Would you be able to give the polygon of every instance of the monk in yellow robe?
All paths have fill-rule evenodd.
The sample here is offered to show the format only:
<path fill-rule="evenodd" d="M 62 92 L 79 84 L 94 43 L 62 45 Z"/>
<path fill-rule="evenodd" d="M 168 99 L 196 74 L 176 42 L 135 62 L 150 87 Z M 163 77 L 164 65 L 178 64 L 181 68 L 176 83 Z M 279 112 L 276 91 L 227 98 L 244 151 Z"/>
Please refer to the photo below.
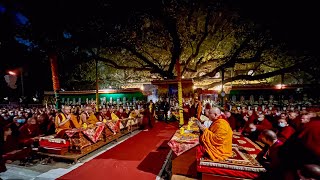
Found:
<path fill-rule="evenodd" d="M 232 137 L 233 133 L 231 128 L 228 122 L 223 116 L 221 113 L 220 109 L 219 109 L 215 107 L 209 110 L 209 119 L 213 121 L 210 127 L 208 128 L 203 125 L 200 121 L 196 121 L 199 127 L 203 132 L 203 133 L 200 137 L 200 144 L 205 151 L 210 157 L 213 161 L 222 161 L 227 159 L 232 156 Z"/>
<path fill-rule="evenodd" d="M 69 129 L 76 128 L 80 128 L 81 126 L 81 125 L 78 121 L 76 116 L 71 113 L 71 107 L 69 106 L 64 106 L 61 113 L 55 117 L 55 124 L 56 132 L 57 136 L 61 137 L 64 135 L 64 131 Z"/>
<path fill-rule="evenodd" d="M 87 105 L 85 112 L 84 111 L 81 115 L 81 120 L 82 122 L 87 124 L 88 125 L 94 125 L 98 122 L 99 122 L 98 118 L 97 118 L 93 112 L 93 111 L 92 107 L 88 106 Z"/>

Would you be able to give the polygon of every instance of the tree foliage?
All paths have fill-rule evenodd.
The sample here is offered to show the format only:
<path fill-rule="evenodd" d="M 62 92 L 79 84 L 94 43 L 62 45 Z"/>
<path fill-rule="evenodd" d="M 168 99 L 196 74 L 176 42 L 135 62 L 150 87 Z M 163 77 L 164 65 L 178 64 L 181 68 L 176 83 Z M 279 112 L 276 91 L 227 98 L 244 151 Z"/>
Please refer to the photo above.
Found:
<path fill-rule="evenodd" d="M 16 30 L 17 36 L 27 39 L 36 44 L 35 48 L 43 52 L 56 51 L 63 57 L 74 56 L 63 63 L 72 65 L 73 72 L 67 75 L 71 81 L 65 85 L 75 86 L 70 82 L 87 82 L 87 87 L 95 83 L 95 60 L 99 61 L 99 80 L 101 86 L 120 86 L 127 83 L 139 81 L 146 81 L 157 78 L 170 79 L 175 78 L 175 65 L 178 60 L 182 66 L 182 73 L 185 78 L 192 78 L 197 83 L 208 89 L 222 82 L 217 73 L 225 72 L 224 83 L 247 80 L 264 80 L 268 82 L 277 81 L 279 75 L 292 73 L 291 77 L 285 75 L 287 79 L 296 79 L 299 83 L 302 75 L 312 83 L 320 80 L 316 77 L 320 66 L 316 63 L 317 57 L 309 53 L 292 50 L 288 44 L 274 37 L 273 29 L 258 21 L 252 21 L 239 10 L 226 1 L 212 0 L 203 1 L 189 0 L 182 0 L 158 1 L 149 2 L 137 1 L 125 3 L 127 7 L 123 7 L 124 1 L 113 1 L 105 2 L 99 1 L 89 2 L 78 2 L 76 7 L 74 1 L 63 1 L 35 2 L 28 4 L 23 4 L 21 11 L 29 18 L 30 24 Z M 204 80 L 209 80 L 210 84 L 203 84 Z M 251 70 L 251 75 L 247 73 Z"/>

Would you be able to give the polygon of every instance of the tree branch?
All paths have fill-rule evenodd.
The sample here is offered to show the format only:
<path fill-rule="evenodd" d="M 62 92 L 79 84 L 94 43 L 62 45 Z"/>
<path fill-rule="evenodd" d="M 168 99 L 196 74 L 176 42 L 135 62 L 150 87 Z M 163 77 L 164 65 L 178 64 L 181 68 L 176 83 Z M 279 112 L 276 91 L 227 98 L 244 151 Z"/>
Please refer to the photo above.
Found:
<path fill-rule="evenodd" d="M 236 62 L 237 57 L 240 53 L 245 47 L 250 40 L 250 38 L 246 38 L 236 50 L 227 62 L 220 65 L 210 72 L 202 76 L 194 78 L 196 79 L 194 80 L 198 80 L 201 79 L 205 77 L 211 77 L 215 76 L 215 74 L 223 69 L 234 66 L 234 65 Z"/>
<path fill-rule="evenodd" d="M 171 50 L 171 55 L 172 53 L 171 59 L 171 63 L 170 61 L 169 67 L 167 71 L 168 78 L 173 78 L 173 71 L 177 60 L 179 60 L 181 53 L 182 49 L 181 46 L 181 42 L 180 38 L 178 34 L 178 31 L 176 26 L 177 24 L 176 20 L 165 15 L 164 16 L 164 21 L 168 30 L 169 33 L 173 41 L 173 47 Z"/>
<path fill-rule="evenodd" d="M 186 61 L 186 64 L 183 69 L 181 73 L 183 75 L 191 60 L 197 57 L 199 53 L 200 49 L 201 46 L 206 38 L 207 38 L 208 34 L 208 29 L 209 21 L 211 16 L 209 15 L 211 14 L 208 8 L 207 13 L 207 15 L 205 20 L 204 31 L 204 32 L 196 47 L 196 49 L 194 53 L 192 53 Z"/>
<path fill-rule="evenodd" d="M 158 66 L 162 69 L 163 69 L 163 67 L 159 60 L 154 58 L 150 53 L 144 50 L 142 51 L 147 54 L 153 61 L 155 61 Z"/>
<path fill-rule="evenodd" d="M 286 73 L 292 72 L 298 69 L 302 69 L 309 66 L 308 62 L 301 62 L 299 63 L 298 63 L 289 67 L 280 69 L 270 72 L 257 75 L 253 76 L 249 75 L 240 75 L 224 80 L 224 83 L 226 83 L 238 80 L 250 80 L 248 81 L 264 79 L 272 77 L 278 75 Z M 207 89 L 221 84 L 221 81 L 219 82 L 212 83 L 206 86 L 205 89 Z M 313 61 L 309 61 L 310 64 Z"/>
<path fill-rule="evenodd" d="M 279 68 L 279 66 L 273 66 L 269 64 L 266 64 L 266 62 L 264 62 L 261 64 L 271 68 Z"/>
<path fill-rule="evenodd" d="M 92 57 L 96 59 L 99 61 L 104 62 L 110 66 L 117 69 L 131 70 L 142 71 L 150 71 L 153 69 L 147 66 L 138 67 L 126 66 L 119 65 L 115 62 L 112 60 L 102 57 L 95 55 Z"/>
<path fill-rule="evenodd" d="M 122 44 L 123 47 L 129 51 L 134 55 L 143 61 L 151 68 L 157 73 L 158 73 L 162 76 L 165 76 L 166 74 L 166 72 L 158 66 L 152 62 L 147 58 L 136 50 L 136 49 L 124 44 Z"/>

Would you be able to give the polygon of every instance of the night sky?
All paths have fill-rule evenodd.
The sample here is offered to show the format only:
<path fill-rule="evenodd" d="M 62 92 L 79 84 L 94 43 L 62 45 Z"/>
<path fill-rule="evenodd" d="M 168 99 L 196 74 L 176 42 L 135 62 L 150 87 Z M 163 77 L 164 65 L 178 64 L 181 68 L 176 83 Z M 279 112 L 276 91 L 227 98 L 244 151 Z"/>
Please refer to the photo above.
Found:
<path fill-rule="evenodd" d="M 315 2 L 301 1 L 297 2 L 293 1 L 259 0 L 251 0 L 239 1 L 227 0 L 229 7 L 234 9 L 240 12 L 242 16 L 262 24 L 271 30 L 272 35 L 280 42 L 287 42 L 294 50 L 301 51 L 308 51 L 313 53 L 317 56 L 319 37 L 318 18 L 319 14 L 316 8 Z M 0 81 L 1 95 L 9 93 L 18 93 L 19 89 L 15 91 L 8 89 L 4 81 L 3 77 L 8 71 L 19 67 L 23 67 L 25 71 L 24 77 L 25 83 L 25 94 L 32 95 L 37 91 L 52 90 L 51 74 L 49 65 L 46 56 L 43 52 L 31 51 L 23 45 L 33 46 L 28 40 L 23 40 L 16 38 L 12 33 L 14 28 L 28 24 L 33 17 L 26 17 L 22 12 L 24 5 L 16 3 L 15 9 L 4 4 L 0 4 L 0 36 L 1 40 L 0 49 L 1 60 L 0 69 L 1 79 Z M 148 6 L 156 6 L 155 4 L 145 3 L 142 1 L 130 1 L 130 4 L 120 1 L 106 1 L 106 4 L 114 4 L 113 8 L 106 13 L 113 16 L 113 20 L 116 21 L 126 18 L 126 13 L 131 8 L 145 8 Z M 75 8 L 70 8 L 70 16 L 75 17 L 74 10 L 76 13 L 77 5 L 76 1 L 72 1 L 67 5 Z M 81 10 L 85 10 L 84 7 L 93 2 L 89 1 L 87 2 L 79 3 Z M 63 37 L 68 38 L 71 34 L 66 33 Z M 10 17 L 5 12 L 11 10 Z M 59 1 L 61 6 L 66 1 Z M 54 10 L 49 11 L 58 13 Z M 20 82 L 18 78 L 18 87 Z M 39 1 L 39 6 L 41 1 Z"/>

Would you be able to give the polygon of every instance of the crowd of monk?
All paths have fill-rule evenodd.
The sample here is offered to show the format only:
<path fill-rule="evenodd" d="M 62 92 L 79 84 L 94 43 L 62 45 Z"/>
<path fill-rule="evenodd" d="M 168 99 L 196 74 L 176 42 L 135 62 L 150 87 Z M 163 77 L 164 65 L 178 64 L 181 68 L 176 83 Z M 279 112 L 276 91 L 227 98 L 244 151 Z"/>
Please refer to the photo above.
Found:
<path fill-rule="evenodd" d="M 232 156 L 232 137 L 233 131 L 241 132 L 245 136 L 256 142 L 263 142 L 264 148 L 257 157 L 257 160 L 266 168 L 267 172 L 262 174 L 259 178 L 264 179 L 301 179 L 305 178 L 316 179 L 320 178 L 320 114 L 313 111 L 308 111 L 305 107 L 300 111 L 296 109 L 286 110 L 280 110 L 280 108 L 273 108 L 262 110 L 261 107 L 254 110 L 250 110 L 245 107 L 238 109 L 234 108 L 230 111 L 223 111 L 216 107 L 204 106 L 204 114 L 200 116 L 194 114 L 193 116 L 199 118 L 198 124 L 201 131 L 200 142 L 200 150 L 214 161 L 221 161 L 226 160 Z"/>
<path fill-rule="evenodd" d="M 184 104 L 184 120 L 193 117 L 201 121 L 196 121 L 201 131 L 200 142 L 201 151 L 207 154 L 213 161 L 222 161 L 227 159 L 232 156 L 232 135 L 234 130 L 240 132 L 245 136 L 256 142 L 259 141 L 266 145 L 256 159 L 267 169 L 267 173 L 261 175 L 261 178 L 272 179 L 294 179 L 298 177 L 320 177 L 320 119 L 319 115 L 313 111 L 309 111 L 305 108 L 300 111 L 296 109 L 286 110 L 276 108 L 263 110 L 259 108 L 251 110 L 244 107 L 239 109 L 234 108 L 230 111 L 225 111 L 209 105 L 203 105 L 196 97 L 191 104 Z M 0 117 L 0 131 L 1 149 L 0 170 L 5 171 L 4 162 L 9 163 L 15 160 L 25 160 L 32 155 L 32 149 L 35 145 L 35 141 L 39 136 L 56 134 L 57 137 L 62 137 L 65 131 L 72 128 L 91 127 L 101 122 L 111 121 L 116 120 L 136 116 L 141 113 L 143 119 L 141 124 L 143 129 L 147 129 L 152 128 L 155 122 L 156 112 L 156 108 L 152 101 L 139 110 L 118 108 L 120 109 L 108 108 L 104 108 L 97 112 L 90 106 L 84 108 L 76 107 L 64 106 L 60 113 L 52 109 L 2 109 L 2 113 Z"/>
<path fill-rule="evenodd" d="M 90 105 L 83 108 L 77 107 L 63 106 L 60 113 L 54 109 L 38 108 L 1 109 L 0 124 L 0 172 L 6 171 L 5 163 L 10 163 L 17 160 L 20 161 L 20 165 L 32 165 L 34 158 L 34 152 L 38 145 L 38 141 L 41 136 L 51 135 L 55 135 L 55 137 L 60 138 L 64 137 L 65 131 L 74 128 L 86 128 L 93 127 L 102 122 L 108 122 L 109 125 L 111 123 L 115 126 L 110 130 L 116 133 L 120 131 L 119 123 L 119 119 L 132 118 L 136 118 L 138 115 L 144 117 L 142 122 L 140 124 L 140 128 L 145 129 L 152 128 L 155 121 L 155 110 L 154 105 L 151 100 L 150 102 L 146 104 L 140 109 L 132 109 L 120 107 L 118 108 L 109 107 L 100 109 L 97 113 Z"/>

